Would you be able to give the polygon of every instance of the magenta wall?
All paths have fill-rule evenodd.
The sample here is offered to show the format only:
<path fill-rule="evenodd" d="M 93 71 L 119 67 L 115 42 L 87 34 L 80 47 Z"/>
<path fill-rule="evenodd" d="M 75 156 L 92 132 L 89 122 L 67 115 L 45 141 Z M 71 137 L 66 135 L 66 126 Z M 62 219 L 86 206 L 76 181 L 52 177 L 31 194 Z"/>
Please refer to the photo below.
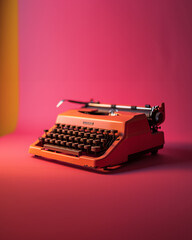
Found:
<path fill-rule="evenodd" d="M 171 140 L 191 141 L 191 102 L 192 70 L 191 66 L 192 46 L 192 34 L 191 30 L 192 14 L 192 5 L 190 1 L 161 0 L 157 1 L 151 0 L 138 0 L 134 1 L 120 0 L 113 1 L 99 0 L 70 0 L 66 1 L 60 0 L 55 1 L 51 0 L 19 0 L 19 19 L 20 83 L 20 105 L 19 128 L 25 130 L 43 129 L 49 127 L 53 124 L 58 113 L 74 105 L 66 105 L 59 109 L 55 108 L 56 103 L 63 98 L 69 98 L 81 100 L 88 100 L 92 98 L 107 103 L 112 103 L 138 105 L 143 105 L 147 103 L 153 105 L 160 104 L 163 100 L 166 104 L 166 121 L 163 127 L 166 134 L 166 139 Z"/>

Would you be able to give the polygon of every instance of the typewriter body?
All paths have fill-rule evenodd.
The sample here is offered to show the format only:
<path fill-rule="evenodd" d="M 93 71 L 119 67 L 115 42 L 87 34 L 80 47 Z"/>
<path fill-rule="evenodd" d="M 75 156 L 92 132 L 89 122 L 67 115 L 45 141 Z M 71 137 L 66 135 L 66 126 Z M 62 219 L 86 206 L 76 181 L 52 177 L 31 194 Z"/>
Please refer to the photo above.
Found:
<path fill-rule="evenodd" d="M 47 159 L 68 163 L 80 166 L 93 168 L 98 170 L 107 169 L 112 169 L 120 166 L 124 163 L 128 161 L 129 157 L 135 154 L 151 152 L 153 154 L 163 147 L 164 143 L 164 133 L 159 129 L 165 118 L 165 110 L 164 103 L 159 106 L 152 107 L 149 105 L 145 105 L 145 107 L 127 106 L 106 104 L 102 104 L 98 102 L 81 102 L 70 100 L 61 100 L 57 106 L 59 106 L 65 101 L 82 104 L 82 108 L 67 111 L 58 115 L 56 121 L 55 125 L 48 130 L 44 130 L 44 134 L 35 142 L 30 146 L 29 151 L 32 154 L 43 157 Z"/>

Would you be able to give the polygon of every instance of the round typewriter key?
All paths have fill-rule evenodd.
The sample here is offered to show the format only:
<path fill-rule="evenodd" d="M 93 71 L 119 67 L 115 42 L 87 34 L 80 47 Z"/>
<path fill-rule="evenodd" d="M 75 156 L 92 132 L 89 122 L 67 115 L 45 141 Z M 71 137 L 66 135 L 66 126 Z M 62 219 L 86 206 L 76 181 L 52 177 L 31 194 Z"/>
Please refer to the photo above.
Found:
<path fill-rule="evenodd" d="M 96 134 L 94 133 L 92 134 L 90 134 L 90 138 L 96 139 L 94 138 L 96 138 Z"/>
<path fill-rule="evenodd" d="M 68 140 L 73 142 L 75 138 L 75 136 L 71 136 L 68 138 L 70 139 Z"/>
<path fill-rule="evenodd" d="M 81 137 L 75 137 L 74 141 L 76 142 L 80 142 Z"/>
<path fill-rule="evenodd" d="M 101 147 L 99 146 L 92 146 L 91 149 L 91 151 L 96 153 L 100 151 L 101 149 Z"/>
<path fill-rule="evenodd" d="M 85 132 L 84 137 L 89 138 L 90 137 L 90 133 L 86 133 Z"/>
<path fill-rule="evenodd" d="M 69 130 L 67 131 L 68 135 L 72 135 L 73 131 L 74 130 Z"/>
<path fill-rule="evenodd" d="M 56 134 L 53 134 L 53 138 L 58 139 L 59 134 L 58 133 L 54 133 Z"/>
<path fill-rule="evenodd" d="M 46 129 L 43 131 L 46 133 L 49 131 Z"/>
<path fill-rule="evenodd" d="M 52 133 L 48 133 L 47 136 L 49 138 L 53 137 L 52 136 Z"/>
<path fill-rule="evenodd" d="M 93 143 L 93 139 L 87 139 L 87 143 L 90 144 L 92 144 Z"/>
<path fill-rule="evenodd" d="M 49 143 L 50 138 L 49 140 L 49 138 L 45 138 L 44 141 L 45 143 Z"/>
<path fill-rule="evenodd" d="M 78 131 L 73 131 L 73 134 L 76 138 L 78 135 Z"/>
<path fill-rule="evenodd" d="M 84 144 L 78 144 L 78 148 L 80 149 L 84 149 Z"/>
<path fill-rule="evenodd" d="M 63 134 L 66 134 L 68 130 L 64 129 L 62 131 Z"/>
<path fill-rule="evenodd" d="M 91 145 L 84 145 L 84 149 L 88 151 L 91 149 Z"/>
<path fill-rule="evenodd" d="M 111 133 L 114 134 L 118 132 L 118 130 L 111 130 Z"/>
<path fill-rule="evenodd" d="M 66 140 L 68 140 L 70 136 L 68 135 L 64 135 L 63 139 L 64 138 Z"/>
<path fill-rule="evenodd" d="M 102 134 L 104 131 L 104 129 L 99 129 L 99 131 L 98 132 Z"/>
<path fill-rule="evenodd" d="M 98 139 L 101 139 L 103 136 L 103 134 L 100 134 L 96 135 L 97 140 Z"/>
<path fill-rule="evenodd" d="M 62 129 L 57 129 L 57 133 L 62 133 Z"/>
<path fill-rule="evenodd" d="M 105 135 L 106 134 L 110 133 L 110 130 L 104 130 Z"/>
<path fill-rule="evenodd" d="M 101 143 L 106 143 L 107 141 L 107 140 L 103 138 L 99 141 L 101 141 Z"/>
<path fill-rule="evenodd" d="M 57 129 L 55 128 L 50 132 L 52 133 L 56 133 L 57 131 Z"/>
<path fill-rule="evenodd" d="M 100 144 L 100 140 L 93 140 L 93 144 L 98 145 Z"/>
<path fill-rule="evenodd" d="M 71 147 L 72 146 L 72 142 L 67 142 L 66 145 L 67 147 Z"/>
<path fill-rule="evenodd" d="M 78 147 L 78 143 L 72 143 L 72 147 L 77 148 Z"/>
<path fill-rule="evenodd" d="M 88 138 L 81 138 L 80 142 L 82 143 L 86 143 L 87 139 Z"/>
<path fill-rule="evenodd" d="M 49 143 L 50 142 L 52 144 L 56 143 L 55 142 L 55 139 L 50 139 Z"/>
<path fill-rule="evenodd" d="M 58 123 L 56 123 L 56 127 L 59 128 L 60 126 L 60 124 Z"/>
<path fill-rule="evenodd" d="M 58 134 L 58 139 L 63 140 L 64 134 L 60 134 L 59 136 Z"/>
<path fill-rule="evenodd" d="M 84 135 L 84 133 L 83 132 L 80 132 L 79 131 L 78 136 L 83 137 Z"/>
<path fill-rule="evenodd" d="M 61 140 L 55 140 L 55 144 L 58 145 L 60 144 Z"/>
<path fill-rule="evenodd" d="M 65 146 L 66 145 L 66 141 L 62 141 L 61 140 L 60 145 Z"/>

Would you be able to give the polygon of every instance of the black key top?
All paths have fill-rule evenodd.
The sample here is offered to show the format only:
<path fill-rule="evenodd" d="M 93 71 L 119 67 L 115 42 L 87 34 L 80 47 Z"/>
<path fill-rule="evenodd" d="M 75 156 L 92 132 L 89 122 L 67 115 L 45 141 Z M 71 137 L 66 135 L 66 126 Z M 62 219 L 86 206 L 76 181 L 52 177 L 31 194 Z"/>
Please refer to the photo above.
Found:
<path fill-rule="evenodd" d="M 57 122 L 56 127 L 59 128 L 60 126 L 59 122 L 58 124 Z"/>
<path fill-rule="evenodd" d="M 118 130 L 111 130 L 112 135 L 113 134 L 118 133 Z"/>
<path fill-rule="evenodd" d="M 61 140 L 60 145 L 65 146 L 66 146 L 67 141 L 62 141 Z"/>
<path fill-rule="evenodd" d="M 101 149 L 101 147 L 99 146 L 92 146 L 91 149 L 92 152 L 96 153 L 100 151 Z"/>
<path fill-rule="evenodd" d="M 63 140 L 64 134 L 60 134 L 59 136 L 58 134 L 58 139 Z"/>
<path fill-rule="evenodd" d="M 87 139 L 87 144 L 88 144 L 92 145 L 93 141 L 93 139 Z"/>
<path fill-rule="evenodd" d="M 103 138 L 103 134 L 100 134 L 96 135 L 96 138 L 99 139 Z"/>
<path fill-rule="evenodd" d="M 91 148 L 91 145 L 84 145 L 84 149 L 88 152 Z"/>
<path fill-rule="evenodd" d="M 104 144 L 108 141 L 107 140 L 103 138 L 100 140 L 102 144 L 103 142 Z"/>
<path fill-rule="evenodd" d="M 75 148 L 77 148 L 78 147 L 78 143 L 72 143 L 72 147 Z"/>
<path fill-rule="evenodd" d="M 49 143 L 50 142 L 52 144 L 56 143 L 55 142 L 55 139 L 50 139 Z"/>
<path fill-rule="evenodd" d="M 53 134 L 52 133 L 48 133 L 46 136 L 49 138 L 51 138 Z"/>
<path fill-rule="evenodd" d="M 63 139 L 64 138 L 66 140 L 68 140 L 70 136 L 68 135 L 64 135 Z"/>
<path fill-rule="evenodd" d="M 96 134 L 94 133 L 92 134 L 90 134 L 90 138 L 96 139 L 94 138 L 96 138 Z"/>
<path fill-rule="evenodd" d="M 105 129 L 99 129 L 99 131 L 98 132 L 102 134 L 103 134 L 104 130 Z"/>
<path fill-rule="evenodd" d="M 82 143 L 86 143 L 87 139 L 88 138 L 81 138 L 80 141 Z"/>
<path fill-rule="evenodd" d="M 67 131 L 68 135 L 72 135 L 73 134 L 73 130 L 69 130 Z"/>
<path fill-rule="evenodd" d="M 67 134 L 68 130 L 67 129 L 63 129 L 62 132 L 63 134 Z"/>
<path fill-rule="evenodd" d="M 105 135 L 106 134 L 110 133 L 110 130 L 104 130 Z"/>
<path fill-rule="evenodd" d="M 44 141 L 45 143 L 49 143 L 50 139 L 51 138 L 45 138 Z"/>
<path fill-rule="evenodd" d="M 74 141 L 79 142 L 80 142 L 81 137 L 75 137 Z"/>
<path fill-rule="evenodd" d="M 84 137 L 89 138 L 90 137 L 90 133 L 86 133 L 85 132 Z"/>
<path fill-rule="evenodd" d="M 77 137 L 79 132 L 77 131 L 73 131 L 73 135 L 76 137 Z"/>
<path fill-rule="evenodd" d="M 84 135 L 84 133 L 83 132 L 80 132 L 79 131 L 78 136 L 83 137 Z"/>
<path fill-rule="evenodd" d="M 60 145 L 61 140 L 55 140 L 55 144 L 57 145 Z"/>
<path fill-rule="evenodd" d="M 54 133 L 53 136 L 53 138 L 58 139 L 59 134 L 58 133 Z"/>
<path fill-rule="evenodd" d="M 93 140 L 93 144 L 98 145 L 100 144 L 100 140 Z"/>
<path fill-rule="evenodd" d="M 66 146 L 70 148 L 72 146 L 72 142 L 68 142 L 67 141 Z"/>
<path fill-rule="evenodd" d="M 78 144 L 78 148 L 80 149 L 84 149 L 84 144 Z"/>
<path fill-rule="evenodd" d="M 80 156 L 82 153 L 82 151 L 77 149 L 72 149 L 59 146 L 48 144 L 46 144 L 44 145 L 45 149 L 51 150 L 59 152 L 66 154 L 72 155 L 75 156 Z"/>
<path fill-rule="evenodd" d="M 69 139 L 69 141 L 73 142 L 75 138 L 75 136 L 70 136 Z"/>

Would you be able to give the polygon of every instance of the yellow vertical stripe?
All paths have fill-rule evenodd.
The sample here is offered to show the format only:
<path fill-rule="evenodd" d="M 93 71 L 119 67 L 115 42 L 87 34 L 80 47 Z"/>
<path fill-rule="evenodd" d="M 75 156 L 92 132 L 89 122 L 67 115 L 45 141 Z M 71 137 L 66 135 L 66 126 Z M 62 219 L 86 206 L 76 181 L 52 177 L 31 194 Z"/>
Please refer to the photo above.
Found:
<path fill-rule="evenodd" d="M 0 0 L 0 136 L 10 133 L 15 129 L 17 123 L 18 113 L 18 4 L 17 0 Z"/>

